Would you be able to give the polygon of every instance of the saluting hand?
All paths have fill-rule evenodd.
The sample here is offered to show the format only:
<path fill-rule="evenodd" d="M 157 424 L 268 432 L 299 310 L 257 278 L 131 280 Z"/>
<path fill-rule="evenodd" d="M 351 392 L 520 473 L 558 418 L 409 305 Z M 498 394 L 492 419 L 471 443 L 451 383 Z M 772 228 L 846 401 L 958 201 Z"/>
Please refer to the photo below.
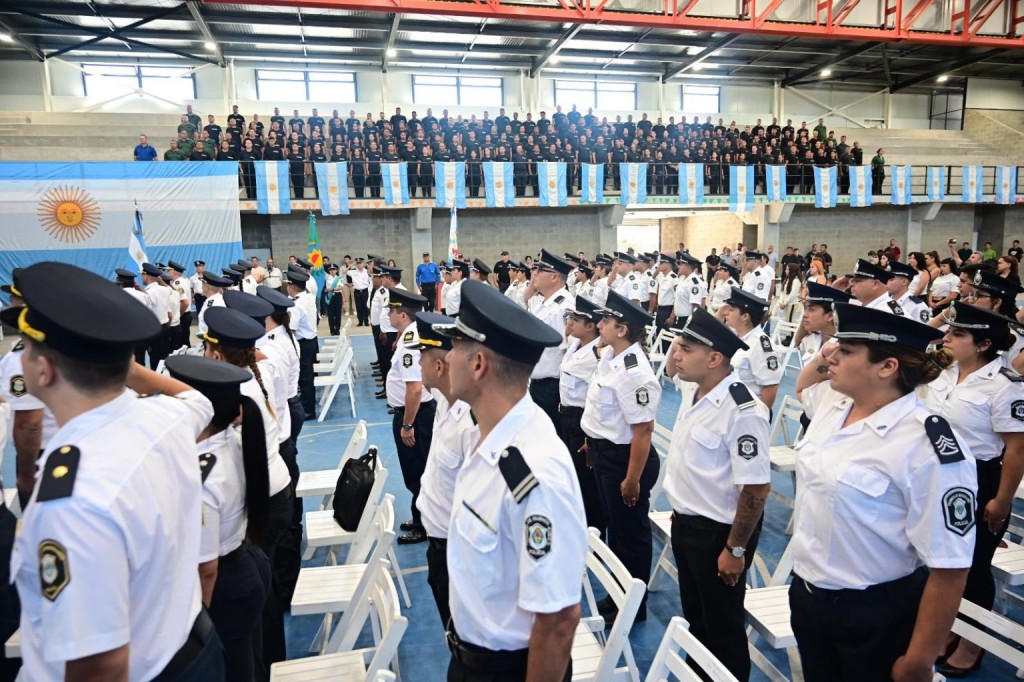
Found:
<path fill-rule="evenodd" d="M 745 568 L 745 559 L 742 557 L 734 557 L 728 550 L 723 549 L 720 554 L 718 560 L 718 574 L 722 581 L 728 586 L 735 586 L 740 579 Z"/>

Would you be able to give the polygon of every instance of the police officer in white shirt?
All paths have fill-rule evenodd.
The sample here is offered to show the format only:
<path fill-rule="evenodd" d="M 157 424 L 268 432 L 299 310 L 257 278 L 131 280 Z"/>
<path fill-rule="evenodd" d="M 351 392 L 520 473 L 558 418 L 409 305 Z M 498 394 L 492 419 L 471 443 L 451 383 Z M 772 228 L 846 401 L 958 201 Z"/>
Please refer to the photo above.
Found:
<path fill-rule="evenodd" d="M 201 260 L 195 260 L 194 265 L 196 272 L 188 279 L 191 284 L 193 300 L 197 319 L 203 307 L 206 297 L 204 293 L 203 274 L 205 271 L 205 262 Z"/>
<path fill-rule="evenodd" d="M 692 633 L 740 680 L 750 678 L 750 662 L 744 616 L 745 573 L 749 568 L 758 543 L 766 498 L 770 489 L 769 430 L 769 409 L 751 394 L 730 363 L 733 354 L 748 347 L 728 327 L 701 308 L 696 308 L 672 345 L 666 369 L 682 392 L 668 455 L 664 489 L 673 510 L 671 538 L 678 571 L 681 601 Z"/>
<path fill-rule="evenodd" d="M 898 303 L 892 299 L 887 289 L 887 284 L 893 276 L 891 272 L 864 259 L 858 259 L 853 273 L 847 274 L 846 277 L 849 281 L 849 291 L 864 307 L 881 310 L 904 317 L 904 312 Z M 841 288 L 842 282 L 837 283 Z"/>
<path fill-rule="evenodd" d="M 162 311 L 154 310 L 157 301 L 138 285 L 137 281 L 138 277 L 136 273 L 129 270 L 118 268 L 115 272 L 115 283 L 127 294 L 145 306 L 159 322 Z M 138 344 L 134 350 L 135 361 L 144 365 L 148 344 Z M 18 297 L 12 296 L 11 305 L 23 305 Z M 0 290 L 6 290 L 7 285 L 2 285 Z M 36 448 L 36 455 L 39 455 L 39 448 Z M 21 269 L 17 268 L 15 272 Z"/>
<path fill-rule="evenodd" d="M 852 298 L 850 294 L 833 287 L 810 281 L 806 283 L 806 295 L 802 300 L 804 311 L 800 327 L 797 331 L 796 345 L 800 348 L 802 361 L 804 366 L 820 352 L 825 344 L 833 341 L 835 330 L 833 307 L 835 303 L 849 303 Z"/>
<path fill-rule="evenodd" d="M 733 287 L 732 294 L 723 305 L 724 322 L 735 331 L 749 348 L 737 351 L 733 356 L 732 365 L 742 382 L 771 410 L 775 400 L 784 372 L 779 353 L 774 347 L 770 339 L 759 325 L 769 304 L 761 297 Z"/>
<path fill-rule="evenodd" d="M 192 282 L 184 276 L 185 267 L 173 260 L 168 260 L 169 273 L 172 278 L 171 287 L 178 295 L 180 308 L 179 312 L 180 316 L 179 336 L 175 343 L 175 348 L 191 345 L 190 330 L 193 317 L 191 312 L 193 299 L 193 289 Z"/>
<path fill-rule="evenodd" d="M 709 310 L 717 315 L 727 299 L 731 296 L 733 288 L 741 288 L 738 282 L 739 274 L 739 270 L 735 267 L 729 264 L 723 262 L 715 269 L 715 277 L 713 281 L 713 293 L 709 305 Z"/>
<path fill-rule="evenodd" d="M 210 308 L 219 307 L 224 307 L 223 292 L 229 288 L 232 284 L 231 280 L 227 278 L 219 276 L 210 272 L 204 272 L 202 276 L 203 280 L 204 303 L 198 314 L 198 323 L 197 334 L 201 337 L 207 330 L 207 326 L 205 322 L 205 314 Z"/>
<path fill-rule="evenodd" d="M 560 420 L 558 414 L 560 365 L 567 346 L 564 336 L 565 324 L 564 313 L 573 307 L 575 301 L 565 288 L 566 278 L 574 268 L 569 262 L 542 248 L 541 258 L 534 262 L 530 284 L 526 293 L 529 311 L 554 330 L 563 335 L 563 342 L 555 347 L 545 349 L 533 370 L 529 389 L 531 398 L 550 418 L 560 433 Z"/>
<path fill-rule="evenodd" d="M 655 297 L 655 323 L 659 329 L 664 329 L 673 312 L 677 286 L 679 281 L 674 269 L 676 265 L 676 260 L 673 256 L 662 255 L 658 265 L 658 273 L 656 279 L 656 288 L 650 291 Z"/>
<path fill-rule="evenodd" d="M 290 313 L 289 327 L 294 333 L 298 343 L 300 356 L 299 391 L 300 403 L 303 409 L 303 419 L 308 420 L 316 418 L 315 410 L 316 406 L 313 368 L 319 348 L 317 337 L 317 319 L 314 299 L 305 286 L 309 276 L 304 273 L 289 271 L 288 276 L 289 295 L 296 304 Z"/>
<path fill-rule="evenodd" d="M 357 326 L 369 326 L 369 309 L 368 304 L 369 290 L 371 286 L 371 277 L 362 258 L 355 258 L 355 267 L 348 269 L 347 275 L 351 282 L 349 286 L 354 287 L 353 295 L 355 311 L 357 318 Z"/>
<path fill-rule="evenodd" d="M 636 258 L 632 257 L 628 253 L 616 252 L 613 273 L 616 279 L 610 281 L 610 289 L 615 291 L 625 298 L 632 301 L 639 306 L 646 305 L 649 299 L 646 279 L 633 270 L 637 262 Z"/>
<path fill-rule="evenodd" d="M 171 318 L 168 303 L 168 296 L 161 281 L 163 271 L 153 263 L 142 263 L 142 278 L 146 294 L 151 297 L 152 305 L 150 309 L 157 318 L 161 325 L 161 331 L 149 342 L 149 364 L 151 369 L 155 369 L 161 360 L 166 357 L 170 349 L 168 337 Z"/>
<path fill-rule="evenodd" d="M 252 264 L 244 259 L 241 259 L 237 262 L 238 268 L 242 275 L 242 279 L 240 285 L 241 291 L 251 295 L 255 295 L 258 284 L 252 274 Z"/>
<path fill-rule="evenodd" d="M 699 259 L 693 257 L 688 253 L 682 253 L 678 263 L 679 277 L 676 281 L 675 293 L 672 313 L 667 321 L 667 326 L 679 328 L 685 326 L 686 321 L 696 308 L 703 307 L 707 296 L 706 286 L 703 279 L 697 272 L 697 268 L 700 264 Z"/>
<path fill-rule="evenodd" d="M 386 289 L 382 286 L 383 271 L 375 264 L 371 273 L 372 281 L 373 295 L 370 301 L 369 320 L 374 346 L 376 361 L 372 361 L 373 372 L 379 383 L 383 377 L 381 370 L 390 351 L 385 352 L 383 343 L 381 342 L 380 321 L 386 300 Z"/>
<path fill-rule="evenodd" d="M 924 299 L 916 296 L 912 296 L 909 290 L 910 281 L 919 273 L 912 266 L 896 261 L 891 261 L 889 267 L 892 276 L 886 286 L 888 292 L 905 317 L 927 324 L 931 318 L 931 310 Z"/>
<path fill-rule="evenodd" d="M 770 297 L 773 281 L 769 278 L 767 270 L 760 267 L 761 263 L 761 254 L 755 251 L 745 251 L 744 269 L 745 273 L 742 280 L 742 290 L 768 301 Z"/>
<path fill-rule="evenodd" d="M 380 329 L 379 338 L 382 348 L 382 361 L 380 367 L 382 377 L 386 377 L 391 369 L 392 357 L 395 351 L 398 332 L 392 322 L 388 313 L 390 292 L 394 288 L 405 290 L 407 288 L 401 283 L 402 269 L 382 265 L 378 267 L 382 273 L 382 313 L 380 317 Z M 386 392 L 383 388 L 375 395 L 379 399 L 386 398 Z"/>
<path fill-rule="evenodd" d="M 202 509 L 202 488 L 195 441 L 214 414 L 210 401 L 181 382 L 152 372 L 132 362 L 132 345 L 157 335 L 161 329 L 150 312 L 101 277 L 68 264 L 43 262 L 24 269 L 17 282 L 27 308 L 5 311 L 3 319 L 20 329 L 26 346 L 23 362 L 27 389 L 53 410 L 59 426 L 39 463 L 40 477 L 23 517 L 11 565 L 21 599 L 22 673 L 26 679 L 223 680 L 223 652 L 209 617 L 202 608 L 198 568 Z"/>
<path fill-rule="evenodd" d="M 835 306 L 838 346 L 803 369 L 797 381 L 798 398 L 814 413 L 807 432 L 797 444 L 797 490 L 792 548 L 794 578 L 789 590 L 792 623 L 807 682 L 843 680 L 930 680 L 959 606 L 975 543 L 977 479 L 973 454 L 944 418 L 934 415 L 917 399 L 915 388 L 936 378 L 942 370 L 926 350 L 942 333 L 903 316 L 838 302 Z"/>
<path fill-rule="evenodd" d="M 611 261 L 603 259 L 599 259 L 594 262 L 594 273 L 592 281 L 593 286 L 590 298 L 596 305 L 603 306 L 606 302 L 609 289 L 608 279 L 609 277 L 609 271 L 612 265 Z"/>
<path fill-rule="evenodd" d="M 180 328 L 181 310 L 181 296 L 172 284 L 173 280 L 171 276 L 166 272 L 161 274 L 162 290 L 165 296 L 167 309 L 170 316 L 166 340 L 166 347 L 168 354 L 180 348 L 180 342 L 182 337 Z"/>
<path fill-rule="evenodd" d="M 461 308 L 461 289 L 464 282 L 469 278 L 469 264 L 462 261 L 456 260 L 452 263 L 451 274 L 451 280 L 444 292 L 443 306 L 445 314 L 449 316 L 457 316 Z"/>
<path fill-rule="evenodd" d="M 587 541 L 583 508 L 572 463 L 549 418 L 526 395 L 529 376 L 543 349 L 562 344 L 562 335 L 507 299 L 496 289 L 471 280 L 464 285 L 461 312 L 454 325 L 438 325 L 437 330 L 453 336 L 455 343 L 448 356 L 452 398 L 469 403 L 478 422 L 479 440 L 457 475 L 448 543 L 452 621 L 448 639 L 452 655 L 447 679 L 474 682 L 495 680 L 572 679 L 570 650 L 580 614 L 580 581 L 584 571 Z"/>

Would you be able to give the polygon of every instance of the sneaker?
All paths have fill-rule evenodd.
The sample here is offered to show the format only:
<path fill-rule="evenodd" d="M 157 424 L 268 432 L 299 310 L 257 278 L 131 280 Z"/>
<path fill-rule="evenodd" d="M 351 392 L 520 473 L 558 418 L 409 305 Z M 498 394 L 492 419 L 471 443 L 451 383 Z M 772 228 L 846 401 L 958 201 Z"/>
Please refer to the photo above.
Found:
<path fill-rule="evenodd" d="M 386 399 L 387 396 L 386 391 L 383 390 L 375 393 L 375 398 L 378 399 Z"/>

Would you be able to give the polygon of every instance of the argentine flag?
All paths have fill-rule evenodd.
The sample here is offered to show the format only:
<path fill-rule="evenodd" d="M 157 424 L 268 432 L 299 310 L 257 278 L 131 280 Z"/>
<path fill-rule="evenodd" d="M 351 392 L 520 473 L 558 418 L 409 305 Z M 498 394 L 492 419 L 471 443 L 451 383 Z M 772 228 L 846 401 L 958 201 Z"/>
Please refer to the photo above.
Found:
<path fill-rule="evenodd" d="M 383 195 L 387 205 L 404 205 L 409 203 L 407 168 L 407 162 L 394 162 L 390 163 L 381 163 Z"/>
<path fill-rule="evenodd" d="M 581 164 L 582 168 L 582 180 L 581 203 L 601 203 L 603 200 L 604 178 L 604 164 Z"/>
<path fill-rule="evenodd" d="M 833 166 L 827 167 L 822 167 L 814 166 L 813 170 L 815 185 L 815 206 L 818 208 L 834 208 L 837 204 L 837 168 Z"/>
<path fill-rule="evenodd" d="M 314 164 L 322 215 L 326 216 L 345 215 L 349 214 L 348 182 L 347 178 L 348 166 L 347 162 L 319 162 Z"/>
<path fill-rule="evenodd" d="M 752 210 L 754 205 L 754 166 L 739 166 L 733 165 L 729 167 L 730 177 L 730 187 L 729 210 L 735 212 Z"/>
<path fill-rule="evenodd" d="M 678 168 L 679 178 L 679 190 L 680 204 L 704 205 L 704 164 L 679 164 Z"/>
<path fill-rule="evenodd" d="M 466 168 L 464 160 L 456 162 L 434 162 L 434 169 L 436 206 L 443 208 L 466 208 Z"/>
<path fill-rule="evenodd" d="M 485 206 L 490 207 L 511 207 L 515 205 L 515 195 L 513 166 L 512 162 L 483 162 L 485 198 Z"/>
<path fill-rule="evenodd" d="M 288 161 L 255 161 L 255 172 L 257 203 L 257 214 L 290 214 L 291 206 L 288 167 Z"/>
<path fill-rule="evenodd" d="M 894 205 L 908 205 L 912 203 L 912 188 L 911 184 L 912 174 L 912 167 L 908 165 L 906 166 L 900 166 L 890 165 L 891 185 L 891 203 Z"/>
<path fill-rule="evenodd" d="M 142 215 L 136 203 L 134 214 L 134 219 L 128 246 L 129 256 L 129 269 L 134 272 L 138 273 L 142 273 L 142 264 L 148 261 L 145 242 Z"/>
<path fill-rule="evenodd" d="M 982 177 L 983 167 L 978 165 L 964 165 L 962 168 L 962 201 L 966 203 L 981 203 L 983 200 L 983 186 Z"/>
<path fill-rule="evenodd" d="M 648 163 L 620 163 L 620 176 L 622 180 L 622 188 L 619 202 L 624 205 L 633 204 L 646 204 L 647 194 L 646 186 L 647 182 Z"/>
<path fill-rule="evenodd" d="M 946 175 L 946 167 L 942 166 L 932 166 L 927 168 L 927 197 L 929 201 L 941 201 L 945 200 Z"/>
<path fill-rule="evenodd" d="M 995 201 L 998 204 L 1014 204 L 1016 197 L 1017 173 L 1016 167 L 996 166 Z"/>
<path fill-rule="evenodd" d="M 871 167 L 863 165 L 858 166 L 852 165 L 847 167 L 850 173 L 850 205 L 853 207 L 867 207 L 872 205 L 873 198 L 871 190 L 871 177 L 870 175 Z M 832 193 L 836 192 L 833 188 Z M 834 168 L 832 170 L 838 170 Z"/>
<path fill-rule="evenodd" d="M 786 165 L 766 165 L 766 197 L 768 201 L 785 201 L 787 197 L 786 182 Z"/>
<path fill-rule="evenodd" d="M 566 164 L 558 162 L 538 162 L 537 166 L 538 176 L 539 204 L 544 207 L 566 206 L 568 202 L 566 188 Z"/>

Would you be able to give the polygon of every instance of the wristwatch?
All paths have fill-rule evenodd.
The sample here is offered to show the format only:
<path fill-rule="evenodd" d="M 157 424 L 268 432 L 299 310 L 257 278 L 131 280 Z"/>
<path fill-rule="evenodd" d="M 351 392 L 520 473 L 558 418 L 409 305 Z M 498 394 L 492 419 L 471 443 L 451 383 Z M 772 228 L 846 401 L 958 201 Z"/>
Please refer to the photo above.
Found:
<path fill-rule="evenodd" d="M 745 554 L 745 547 L 731 547 L 726 543 L 725 548 L 733 557 L 738 558 L 742 558 Z"/>
<path fill-rule="evenodd" d="M 403 429 L 401 430 L 411 430 L 415 427 L 414 426 L 413 424 L 405 424 L 403 423 L 401 428 Z"/>

